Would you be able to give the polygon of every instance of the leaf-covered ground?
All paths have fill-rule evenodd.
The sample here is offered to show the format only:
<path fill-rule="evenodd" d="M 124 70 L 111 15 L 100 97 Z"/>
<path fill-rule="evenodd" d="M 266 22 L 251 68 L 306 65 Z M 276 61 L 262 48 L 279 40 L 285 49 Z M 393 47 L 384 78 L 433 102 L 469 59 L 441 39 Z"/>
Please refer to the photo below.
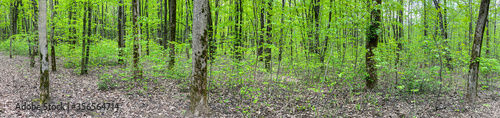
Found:
<path fill-rule="evenodd" d="M 209 102 L 211 110 L 210 117 L 240 117 L 244 116 L 263 117 L 316 117 L 320 116 L 367 117 L 409 117 L 413 116 L 426 117 L 500 117 L 499 88 L 496 83 L 490 85 L 488 90 L 479 90 L 480 99 L 474 104 L 465 104 L 459 92 L 453 92 L 461 88 L 450 89 L 443 91 L 438 101 L 438 110 L 436 110 L 435 94 L 412 94 L 385 87 L 378 87 L 383 88 L 369 92 L 365 92 L 358 90 L 346 89 L 349 87 L 323 87 L 319 90 L 312 87 L 303 85 L 297 82 L 302 80 L 289 77 L 288 82 L 269 82 L 262 79 L 242 85 L 238 84 L 221 83 L 209 92 Z M 16 56 L 11 59 L 4 53 L 0 53 L 0 117 L 103 117 L 116 116 L 139 117 L 182 117 L 188 108 L 188 87 L 178 86 L 188 80 L 184 79 L 152 79 L 158 82 L 147 82 L 149 89 L 142 92 L 144 84 L 115 80 L 120 85 L 108 90 L 98 90 L 99 74 L 108 71 L 99 71 L 100 67 L 91 69 L 88 75 L 78 75 L 71 69 L 59 67 L 57 72 L 50 72 L 50 104 L 68 103 L 72 104 L 81 103 L 119 103 L 119 108 L 104 110 L 55 110 L 51 111 L 43 110 L 22 110 L 16 109 L 16 103 L 32 103 L 37 104 L 39 79 L 39 62 L 33 68 L 29 67 L 28 58 L 24 56 Z M 120 66 L 110 68 L 120 68 Z"/>

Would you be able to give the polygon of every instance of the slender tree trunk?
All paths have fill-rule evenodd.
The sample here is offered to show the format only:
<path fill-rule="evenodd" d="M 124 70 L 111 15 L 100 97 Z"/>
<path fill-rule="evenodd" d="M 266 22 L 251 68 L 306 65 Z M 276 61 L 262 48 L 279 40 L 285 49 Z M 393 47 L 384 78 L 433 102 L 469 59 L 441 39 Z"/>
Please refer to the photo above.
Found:
<path fill-rule="evenodd" d="M 240 61 L 242 60 L 241 48 L 242 44 L 242 34 L 241 30 L 242 24 L 242 17 L 241 17 L 243 13 L 242 8 L 242 4 L 241 0 L 238 0 L 236 4 L 236 13 L 235 18 L 236 24 L 234 26 L 236 32 L 236 36 L 234 40 L 235 40 L 234 44 L 235 54 L 236 59 Z"/>
<path fill-rule="evenodd" d="M 398 30 L 396 35 L 397 35 L 395 39 L 397 44 L 396 53 L 396 58 L 395 62 L 396 70 L 395 75 L 396 73 L 396 86 L 398 82 L 398 71 L 400 56 L 401 51 L 402 47 L 401 40 L 399 40 L 403 38 L 403 10 L 399 10 L 401 11 L 398 11 L 398 20 L 400 24 L 397 27 Z M 400 4 L 403 6 L 404 1 L 403 0 L 399 0 Z"/>
<path fill-rule="evenodd" d="M 119 47 L 118 62 L 119 64 L 123 64 L 123 58 L 124 53 L 123 51 L 125 46 L 123 36 L 124 34 L 123 29 L 124 31 L 123 22 L 124 17 L 123 15 L 124 11 L 123 4 L 123 0 L 121 0 L 119 1 L 118 12 L 118 24 L 117 29 L 118 27 L 118 49 Z"/>
<path fill-rule="evenodd" d="M 490 33 L 491 29 L 489 25 L 490 23 L 490 22 L 488 19 L 486 22 L 486 29 L 485 27 L 486 31 L 486 37 L 487 35 L 486 40 L 486 48 L 485 57 L 488 58 L 490 57 L 490 44 L 489 46 L 490 42 L 490 36 L 491 38 Z"/>
<path fill-rule="evenodd" d="M 18 32 L 17 22 L 18 20 L 18 7 L 21 2 L 22 1 L 17 0 L 15 1 L 13 2 L 15 3 L 11 3 L 11 23 L 12 31 L 12 35 L 16 35 Z M 14 37 L 11 37 L 10 40 L 10 44 L 9 57 L 12 58 L 12 44 L 13 40 L 12 38 Z"/>
<path fill-rule="evenodd" d="M 186 15 L 185 19 L 186 23 L 185 26 L 185 30 L 184 39 L 186 40 L 188 39 L 189 29 L 190 29 L 189 22 L 189 5 L 190 5 L 189 1 L 185 1 L 186 3 L 185 2 L 186 6 Z M 189 47 L 187 45 L 185 48 L 185 51 L 187 59 L 190 59 Z M 186 43 L 191 44 L 191 42 L 186 41 Z M 217 21 L 216 19 L 216 23 L 217 25 Z M 215 26 L 217 26 L 216 24 Z M 216 34 L 215 32 L 214 34 Z"/>
<path fill-rule="evenodd" d="M 263 54 L 264 50 L 264 46 L 263 44 L 265 40 L 264 38 L 265 18 L 264 16 L 265 8 L 264 6 L 261 6 L 260 19 L 260 32 L 261 30 L 260 37 L 260 41 L 258 41 L 258 51 L 259 61 L 262 61 L 263 59 L 263 57 L 259 57 Z M 265 4 L 264 0 L 263 2 L 262 0 L 262 5 Z"/>
<path fill-rule="evenodd" d="M 133 78 L 136 79 L 140 79 L 143 77 L 142 70 L 141 64 L 139 64 L 140 52 L 140 33 L 141 35 L 139 23 L 137 23 L 139 16 L 140 11 L 139 10 L 139 0 L 132 0 L 132 13 L 133 17 L 132 22 L 133 20 L 133 33 L 134 37 L 133 44 L 133 70 L 134 68 L 133 74 Z"/>
<path fill-rule="evenodd" d="M 169 45 L 170 49 L 169 53 L 170 57 L 169 62 L 169 67 L 168 65 L 169 70 L 172 70 L 174 68 L 175 64 L 175 52 L 176 34 L 176 0 L 169 0 L 169 15 L 170 13 L 169 22 L 170 23 L 169 26 L 170 30 L 169 31 L 170 40 Z"/>
<path fill-rule="evenodd" d="M 87 44 L 84 46 L 86 46 L 86 50 L 85 52 L 86 54 L 85 59 L 85 63 L 86 69 L 89 67 L 87 67 L 89 63 L 89 57 L 91 56 L 89 56 L 91 40 L 90 40 L 92 32 L 92 5 L 93 7 L 92 1 L 89 1 L 87 8 L 88 10 L 87 15 L 88 19 L 87 28 L 88 31 L 86 32 L 87 34 L 86 40 Z M 86 73 L 88 73 L 88 71 L 89 70 L 84 70 L 87 71 Z"/>
<path fill-rule="evenodd" d="M 367 71 L 369 75 L 369 76 L 365 78 L 366 82 L 366 88 L 364 89 L 373 89 L 376 85 L 378 81 L 377 74 L 377 70 L 375 66 L 376 64 L 375 59 L 373 59 L 375 55 L 373 51 L 377 46 L 380 38 L 379 33 L 376 32 L 380 29 L 381 15 L 381 11 L 379 8 L 375 7 L 371 10 L 371 23 L 368 30 L 367 40 L 366 49 L 367 49 L 366 56 L 366 62 L 365 60 Z M 382 4 L 382 0 L 373 0 L 373 1 L 377 6 Z"/>
<path fill-rule="evenodd" d="M 190 105 L 189 112 L 191 115 L 198 116 L 205 114 L 209 112 L 208 102 L 207 87 L 207 57 L 208 41 L 212 38 L 209 34 L 212 32 L 210 27 L 211 21 L 210 5 L 208 0 L 196 0 L 192 3 L 194 4 L 193 11 L 193 27 L 192 31 L 193 31 L 192 39 L 193 43 L 192 42 L 193 54 L 193 67 L 190 97 Z"/>
<path fill-rule="evenodd" d="M 90 8 L 86 6 L 88 6 L 88 2 L 86 2 L 84 8 L 85 9 L 83 23 L 83 31 L 82 36 L 85 38 L 82 38 L 82 48 L 81 65 L 81 70 L 80 74 L 82 75 L 87 74 L 86 60 L 86 56 L 85 53 L 87 45 L 86 43 L 89 43 L 85 39 L 89 37 L 85 37 L 86 33 L 87 18 L 89 17 L 86 12 L 88 12 L 88 8 Z"/>
<path fill-rule="evenodd" d="M 30 61 L 30 67 L 34 67 L 35 63 L 35 57 L 38 53 L 37 49 L 38 47 L 38 46 L 30 44 L 30 46 L 34 46 L 30 48 L 33 50 L 31 50 Z M 38 9 L 36 3 L 36 1 L 34 0 L 32 0 L 33 10 L 33 12 L 34 16 L 38 16 L 39 12 L 38 14 Z M 37 25 L 38 20 L 37 17 L 33 17 L 34 20 L 32 22 L 33 28 L 31 28 L 31 29 L 34 33 L 36 29 L 34 28 L 38 27 L 38 23 Z M 33 41 L 33 43 L 36 43 L 37 42 L 34 38 Z"/>
<path fill-rule="evenodd" d="M 270 13 L 272 10 L 273 5 L 272 4 L 273 0 L 270 0 L 268 3 L 268 7 L 269 7 L 267 11 L 267 18 L 266 16 L 267 22 L 267 30 L 266 35 L 267 33 L 267 38 L 266 42 L 268 46 L 269 45 L 272 45 L 271 41 L 273 37 L 272 32 L 272 28 L 271 21 L 272 15 Z M 267 45 L 266 47 L 264 51 L 267 53 L 265 54 L 267 54 L 265 58 L 265 65 L 266 69 L 270 72 L 272 71 L 271 62 L 271 55 L 272 57 L 271 47 L 270 49 Z"/>
<path fill-rule="evenodd" d="M 150 51 L 149 47 L 150 43 L 149 34 L 149 24 L 150 23 L 146 22 L 146 31 L 145 31 L 147 43 L 146 44 L 146 55 L 149 55 Z M 149 19 L 148 4 L 148 0 L 146 0 L 145 9 L 143 11 L 146 17 L 147 18 Z"/>
<path fill-rule="evenodd" d="M 40 10 L 38 24 L 39 24 L 38 29 L 39 42 L 40 52 L 41 50 L 40 57 L 41 62 L 40 65 L 40 88 L 40 103 L 44 103 L 48 101 L 50 99 L 49 72 L 48 68 L 49 68 L 48 56 L 47 37 L 47 26 L 46 28 L 47 22 L 47 13 L 46 15 L 47 9 L 46 0 L 39 0 L 39 12 Z"/>
<path fill-rule="evenodd" d="M 68 24 L 73 24 L 70 27 L 70 32 L 71 32 L 69 37 L 70 41 L 71 46 L 72 44 L 72 49 L 75 49 L 76 45 L 76 29 L 74 25 L 76 25 L 76 17 L 73 17 L 73 16 L 75 13 L 73 7 L 70 7 L 69 10 L 69 18 L 67 19 L 71 19 L 70 20 Z M 76 3 L 74 2 L 76 1 L 71 1 L 71 5 L 77 7 Z"/>
<path fill-rule="evenodd" d="M 55 48 L 55 45 L 54 47 L 56 40 L 55 42 L 54 34 L 55 26 L 54 15 L 56 14 L 54 10 L 54 5 L 56 5 L 52 2 L 55 0 L 50 0 L 51 8 L 50 7 L 51 11 L 51 37 L 50 35 L 51 41 L 51 66 L 52 71 L 57 71 L 56 66 Z"/>
<path fill-rule="evenodd" d="M 447 39 L 448 39 L 447 33 L 445 27 L 445 19 L 442 14 L 441 11 L 439 11 L 438 14 L 439 20 L 440 18 L 439 22 L 439 26 L 441 30 L 441 32 L 440 32 L 443 38 L 443 41 L 444 45 L 448 47 L 448 43 Z M 447 59 L 446 66 L 449 68 L 447 69 L 453 70 L 453 66 L 451 64 L 452 59 L 450 55 L 450 51 L 448 50 L 443 50 L 445 51 L 445 55 L 446 61 Z M 435 0 L 433 0 L 434 2 L 435 8 L 438 10 L 441 10 L 441 5 L 440 7 L 439 1 Z"/>
<path fill-rule="evenodd" d="M 477 95 L 477 93 L 478 77 L 480 60 L 479 59 L 481 55 L 481 49 L 482 41 L 486 23 L 487 23 L 487 20 L 489 9 L 490 0 L 481 0 L 481 3 L 479 12 L 478 19 L 475 30 L 473 46 L 471 52 L 471 58 L 469 68 L 467 87 L 466 99 L 471 102 L 474 102 L 475 99 Z"/>

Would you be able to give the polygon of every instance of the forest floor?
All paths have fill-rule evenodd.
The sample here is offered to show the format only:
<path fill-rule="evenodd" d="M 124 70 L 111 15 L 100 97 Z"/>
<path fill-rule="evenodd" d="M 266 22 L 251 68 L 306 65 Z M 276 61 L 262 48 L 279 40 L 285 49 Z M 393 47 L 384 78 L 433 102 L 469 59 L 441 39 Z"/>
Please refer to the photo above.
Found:
<path fill-rule="evenodd" d="M 224 83 L 209 91 L 209 105 L 211 112 L 210 117 L 239 117 L 243 116 L 264 117 L 314 117 L 321 116 L 364 117 L 410 117 L 414 116 L 421 117 L 500 117 L 500 90 L 498 82 L 493 82 L 487 90 L 478 90 L 479 99 L 473 104 L 464 103 L 461 93 L 457 92 L 461 87 L 447 89 L 442 91 L 436 111 L 435 94 L 429 93 L 425 94 L 402 92 L 389 88 L 365 92 L 344 87 L 329 88 L 325 86 L 320 90 L 316 90 L 312 87 L 299 84 L 291 84 L 284 82 L 261 84 L 268 81 L 262 79 L 252 83 L 234 86 Z M 63 68 L 59 59 L 58 72 L 50 72 L 50 95 L 51 99 L 48 104 L 57 105 L 61 103 L 65 104 L 90 103 L 119 103 L 119 108 L 95 110 L 97 108 L 88 108 L 93 110 L 77 110 L 73 109 L 59 110 L 29 110 L 15 109 L 18 104 L 38 104 L 37 100 L 39 96 L 39 68 L 38 57 L 35 67 L 29 67 L 29 58 L 25 56 L 16 56 L 11 59 L 4 53 L 0 51 L 0 117 L 104 117 L 115 116 L 138 117 L 183 117 L 189 104 L 189 88 L 178 85 L 188 80 L 174 79 L 156 79 L 157 82 L 148 82 L 149 89 L 139 92 L 144 85 L 132 84 L 128 82 L 116 80 L 120 85 L 113 89 L 105 90 L 98 90 L 99 74 L 107 71 L 97 71 L 102 68 L 91 69 L 88 75 L 77 75 L 73 69 Z M 289 80 L 302 81 L 289 76 Z M 122 68 L 120 66 L 110 68 Z M 129 87 L 133 85 L 137 87 Z"/>

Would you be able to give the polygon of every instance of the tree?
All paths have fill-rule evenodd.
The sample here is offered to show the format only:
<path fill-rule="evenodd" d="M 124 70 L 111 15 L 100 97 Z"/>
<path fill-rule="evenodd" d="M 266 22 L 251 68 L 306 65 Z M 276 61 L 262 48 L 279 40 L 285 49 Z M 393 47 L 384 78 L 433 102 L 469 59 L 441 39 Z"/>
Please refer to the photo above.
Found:
<path fill-rule="evenodd" d="M 50 0 L 51 8 L 50 6 L 51 12 L 51 37 L 50 35 L 51 41 L 51 66 L 52 71 L 56 71 L 57 70 L 56 66 L 55 51 L 55 45 L 54 47 L 56 40 L 55 42 L 54 33 L 55 28 L 54 15 L 55 15 L 54 6 L 55 5 L 53 1 L 55 0 Z"/>
<path fill-rule="evenodd" d="M 381 6 L 382 1 L 380 0 L 374 0 L 372 1 L 376 3 L 375 5 L 377 5 L 371 9 L 371 23 L 367 32 L 367 42 L 366 46 L 365 46 L 367 50 L 365 60 L 366 58 L 365 64 L 366 62 L 366 68 L 369 76 L 365 78 L 366 84 L 366 88 L 364 89 L 373 89 L 376 85 L 378 81 L 377 75 L 377 71 L 375 66 L 376 64 L 375 59 L 373 59 L 375 55 L 372 51 L 377 47 L 380 37 L 380 33 L 381 33 L 380 29 L 381 15 L 381 11 L 379 7 L 380 4 Z"/>
<path fill-rule="evenodd" d="M 399 39 L 402 39 L 403 35 L 403 8 L 402 9 L 398 11 L 398 20 L 400 24 L 396 26 L 398 30 L 396 35 L 397 35 L 395 39 L 397 44 L 396 53 L 396 58 L 395 62 L 396 70 L 395 75 L 396 73 L 396 83 L 397 85 L 398 77 L 398 70 L 400 58 L 400 53 L 402 52 L 400 52 L 402 48 L 401 40 Z M 403 6 L 403 0 L 399 0 L 400 4 Z"/>
<path fill-rule="evenodd" d="M 448 36 L 446 30 L 446 20 L 443 16 L 441 12 L 442 9 L 440 5 L 438 0 L 433 0 L 436 10 L 438 10 L 439 24 L 440 29 L 440 33 L 444 41 L 443 41 L 445 46 L 448 46 L 448 40 L 447 42 Z M 446 61 L 446 66 L 451 70 L 453 70 L 453 68 L 451 64 L 452 58 L 450 56 L 450 51 L 445 49 L 444 52 L 445 52 L 445 56 L 447 63 Z"/>
<path fill-rule="evenodd" d="M 41 66 L 40 67 L 40 95 L 40 103 L 45 103 L 49 98 L 50 89 L 49 88 L 49 72 L 48 70 L 49 66 L 48 61 L 48 57 L 47 52 L 48 54 L 47 39 L 47 27 L 46 29 L 47 21 L 47 15 L 46 0 L 39 0 L 39 12 L 40 10 L 38 24 L 39 24 L 38 28 L 39 46 L 41 52 L 40 53 Z"/>
<path fill-rule="evenodd" d="M 242 24 L 243 26 L 242 19 L 243 21 L 242 15 L 243 13 L 242 2 L 243 1 L 239 0 L 237 1 L 236 2 L 236 13 L 235 20 L 236 22 L 234 26 L 236 32 L 236 36 L 234 40 L 235 40 L 233 45 L 235 50 L 235 56 L 237 60 L 241 61 L 243 57 L 242 56 L 241 52 L 243 51 L 241 50 L 242 44 Z"/>
<path fill-rule="evenodd" d="M 12 35 L 16 35 L 18 32 L 17 24 L 18 16 L 18 7 L 21 2 L 22 1 L 16 0 L 13 2 L 15 3 L 11 3 L 11 25 Z M 11 37 L 10 40 L 10 50 L 9 57 L 12 58 L 12 40 L 13 42 L 12 38 L 14 37 Z"/>
<path fill-rule="evenodd" d="M 481 55 L 481 51 L 482 41 L 486 23 L 487 23 L 487 20 L 489 9 L 490 0 L 481 0 L 481 3 L 479 12 L 478 19 L 475 30 L 473 46 L 471 52 L 471 58 L 470 62 L 468 75 L 467 90 L 466 99 L 472 103 L 475 99 L 477 95 L 478 76 L 480 60 L 479 59 Z"/>
<path fill-rule="evenodd" d="M 123 49 L 125 46 L 123 37 L 124 33 L 124 26 L 123 28 L 124 20 L 124 15 L 123 0 L 121 0 L 119 1 L 118 14 L 118 27 L 117 25 L 118 31 L 118 49 L 119 47 L 118 62 L 119 64 L 123 64 Z"/>
<path fill-rule="evenodd" d="M 139 29 L 140 25 L 138 22 L 139 14 L 139 0 L 132 0 L 132 12 L 133 18 L 132 16 L 133 26 L 133 33 L 134 37 L 133 44 L 133 78 L 136 79 L 141 79 L 142 77 L 142 68 L 141 68 L 139 63 L 140 53 L 140 33 L 141 35 L 140 28 Z"/>
<path fill-rule="evenodd" d="M 267 39 L 266 41 L 267 45 L 272 45 L 271 41 L 273 36 L 272 33 L 272 29 L 271 20 L 272 16 L 270 12 L 272 11 L 273 3 L 272 5 L 273 0 L 270 0 L 268 3 L 267 18 L 266 16 L 267 22 L 267 29 L 266 36 L 267 34 Z M 270 72 L 272 71 L 271 62 L 270 63 L 272 53 L 271 50 L 272 49 L 268 46 L 264 46 L 267 47 L 264 50 L 266 53 L 267 54 L 265 58 L 265 65 L 266 69 Z"/>
<path fill-rule="evenodd" d="M 91 27 L 90 22 L 91 22 L 90 13 L 91 12 L 90 7 L 89 1 L 88 1 L 84 4 L 86 4 L 84 8 L 85 9 L 83 21 L 83 32 L 82 34 L 84 38 L 82 38 L 82 48 L 81 65 L 81 70 L 80 74 L 83 75 L 88 73 L 87 69 L 88 59 L 88 48 L 89 48 L 87 43 L 90 43 L 88 39 L 90 38 L 90 31 Z M 84 35 L 88 34 L 87 35 L 87 36 Z M 87 21 L 88 18 L 88 22 Z M 88 23 L 88 27 L 87 26 Z"/>
<path fill-rule="evenodd" d="M 169 15 L 170 13 L 169 22 L 169 27 L 170 29 L 168 33 L 169 33 L 168 35 L 170 39 L 169 46 L 170 50 L 169 55 L 170 55 L 169 66 L 168 65 L 169 70 L 172 70 L 175 65 L 175 51 L 176 31 L 176 0 L 169 0 Z"/>
<path fill-rule="evenodd" d="M 192 3 L 194 4 L 193 11 L 192 47 L 193 51 L 192 56 L 193 67 L 191 83 L 190 102 L 190 106 L 189 110 L 190 114 L 195 115 L 193 116 L 198 116 L 202 114 L 208 113 L 209 109 L 208 105 L 207 84 L 207 54 L 208 42 L 212 37 L 208 34 L 211 34 L 212 30 L 211 25 L 211 20 L 210 5 L 208 0 L 196 0 Z"/>

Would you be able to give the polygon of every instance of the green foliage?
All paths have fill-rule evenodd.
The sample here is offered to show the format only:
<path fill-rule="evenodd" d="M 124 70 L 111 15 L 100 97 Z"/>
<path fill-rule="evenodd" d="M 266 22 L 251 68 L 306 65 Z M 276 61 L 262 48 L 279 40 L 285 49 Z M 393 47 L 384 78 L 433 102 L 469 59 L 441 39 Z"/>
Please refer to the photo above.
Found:
<path fill-rule="evenodd" d="M 101 74 L 99 79 L 99 83 L 97 84 L 98 88 L 98 90 L 103 90 L 112 89 L 116 87 L 117 85 L 118 87 L 118 83 L 115 83 L 114 80 L 113 76 L 110 74 Z"/>
<path fill-rule="evenodd" d="M 13 39 L 12 46 L 12 51 L 13 55 L 28 55 L 28 38 L 32 38 L 33 36 L 25 34 L 19 34 L 9 37 Z M 6 53 L 7 55 L 10 50 L 10 39 L 6 39 L 6 40 L 0 42 L 0 51 L 3 51 L 8 53 Z"/>

